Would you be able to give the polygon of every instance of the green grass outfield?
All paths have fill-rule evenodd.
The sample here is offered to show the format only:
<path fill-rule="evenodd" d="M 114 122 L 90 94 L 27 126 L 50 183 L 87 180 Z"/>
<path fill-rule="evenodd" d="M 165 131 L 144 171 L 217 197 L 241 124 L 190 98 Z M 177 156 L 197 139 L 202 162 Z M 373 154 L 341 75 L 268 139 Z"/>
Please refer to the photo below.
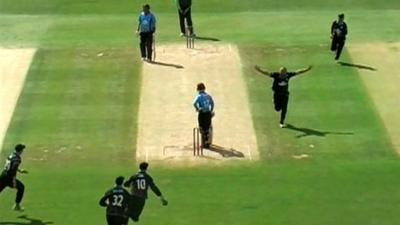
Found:
<path fill-rule="evenodd" d="M 243 62 L 243 72 L 248 86 L 252 112 L 262 160 L 255 163 L 227 163 L 225 167 L 215 166 L 199 168 L 170 168 L 166 165 L 151 166 L 150 171 L 170 202 L 169 207 L 162 207 L 152 194 L 142 216 L 141 224 L 165 225 L 210 224 L 284 224 L 365 225 L 400 224 L 399 211 L 400 165 L 382 124 L 355 69 L 337 66 L 328 52 L 329 25 L 339 12 L 344 12 L 349 26 L 348 44 L 357 43 L 399 41 L 400 2 L 396 0 L 384 1 L 363 0 L 355 2 L 344 0 L 329 1 L 293 0 L 282 2 L 268 0 L 230 1 L 204 0 L 195 2 L 193 18 L 198 36 L 212 37 L 238 44 Z M 1 164 L 14 144 L 21 141 L 28 145 L 23 166 L 31 172 L 27 175 L 20 175 L 27 188 L 24 203 L 27 209 L 23 214 L 10 211 L 15 193 L 7 189 L 0 196 L 0 224 L 34 224 L 16 217 L 22 215 L 59 225 L 105 224 L 103 208 L 98 207 L 98 200 L 106 189 L 112 186 L 115 176 L 122 174 L 128 176 L 137 170 L 134 162 L 140 80 L 140 65 L 136 39 L 133 35 L 141 2 L 124 0 L 119 1 L 105 0 L 90 1 L 66 0 L 0 0 L 0 46 L 38 48 L 4 143 Z M 272 70 L 284 64 L 291 70 L 311 64 L 315 67 L 309 74 L 291 80 L 291 96 L 287 122 L 308 132 L 309 136 L 297 137 L 301 132 L 278 128 L 278 116 L 273 110 L 271 99 L 271 81 L 252 70 L 254 62 Z M 154 1 L 149 1 L 158 19 L 158 43 L 181 41 L 178 36 L 177 17 L 172 1 Z M 296 162 L 291 156 L 300 153 L 311 154 L 312 158 Z M 343 60 L 347 62 L 350 58 L 344 51 Z M 348 135 L 332 134 L 328 132 L 342 132 Z"/>

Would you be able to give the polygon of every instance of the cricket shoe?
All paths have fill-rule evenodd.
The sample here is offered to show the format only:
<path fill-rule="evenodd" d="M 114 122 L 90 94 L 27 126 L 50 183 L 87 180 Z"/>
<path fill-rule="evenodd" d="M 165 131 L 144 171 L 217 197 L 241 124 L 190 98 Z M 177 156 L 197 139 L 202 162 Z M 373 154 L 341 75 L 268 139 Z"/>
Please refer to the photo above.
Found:
<path fill-rule="evenodd" d="M 279 124 L 280 128 L 286 128 L 287 127 L 286 124 L 282 123 Z"/>
<path fill-rule="evenodd" d="M 180 33 L 180 37 L 184 37 L 186 35 L 184 33 Z"/>
<path fill-rule="evenodd" d="M 24 211 L 24 208 L 19 204 L 15 204 L 13 208 L 14 211 Z"/>

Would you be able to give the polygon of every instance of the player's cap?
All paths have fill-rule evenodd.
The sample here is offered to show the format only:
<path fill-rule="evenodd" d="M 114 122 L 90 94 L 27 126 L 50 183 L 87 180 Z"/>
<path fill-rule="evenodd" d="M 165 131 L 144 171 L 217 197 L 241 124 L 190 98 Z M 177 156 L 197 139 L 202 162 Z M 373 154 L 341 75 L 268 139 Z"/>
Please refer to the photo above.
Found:
<path fill-rule="evenodd" d="M 15 146 L 15 150 L 18 152 L 20 152 L 25 149 L 26 146 L 22 144 L 18 144 Z"/>
<path fill-rule="evenodd" d="M 118 185 L 122 185 L 124 181 L 124 177 L 122 176 L 118 176 L 115 181 L 115 184 Z"/>
<path fill-rule="evenodd" d="M 145 4 L 144 6 L 143 4 L 143 8 L 150 9 L 150 5 L 149 4 Z"/>
<path fill-rule="evenodd" d="M 139 169 L 142 170 L 147 170 L 149 164 L 146 162 L 142 162 L 141 164 L 140 162 Z"/>
<path fill-rule="evenodd" d="M 344 14 L 342 13 L 338 15 L 338 18 L 343 19 L 344 18 Z"/>
<path fill-rule="evenodd" d="M 197 91 L 204 91 L 206 88 L 204 84 L 205 83 L 198 83 L 197 86 Z"/>

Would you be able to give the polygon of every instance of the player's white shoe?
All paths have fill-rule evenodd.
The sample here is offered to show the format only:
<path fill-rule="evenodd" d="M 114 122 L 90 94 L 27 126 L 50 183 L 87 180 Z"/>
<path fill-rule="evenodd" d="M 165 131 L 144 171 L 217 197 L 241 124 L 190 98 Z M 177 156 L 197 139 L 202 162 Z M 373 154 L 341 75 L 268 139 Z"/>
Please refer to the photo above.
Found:
<path fill-rule="evenodd" d="M 280 128 L 285 128 L 286 126 L 286 124 L 282 123 L 279 124 Z"/>
<path fill-rule="evenodd" d="M 13 210 L 18 211 L 24 211 L 24 208 L 19 204 L 15 204 L 13 208 Z"/>

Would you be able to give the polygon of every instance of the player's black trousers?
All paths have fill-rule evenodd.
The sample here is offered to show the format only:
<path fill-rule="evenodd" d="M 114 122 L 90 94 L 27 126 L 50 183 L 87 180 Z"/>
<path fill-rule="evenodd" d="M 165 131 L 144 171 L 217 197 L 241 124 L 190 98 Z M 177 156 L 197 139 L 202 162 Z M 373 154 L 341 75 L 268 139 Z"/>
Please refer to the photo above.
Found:
<path fill-rule="evenodd" d="M 17 178 L 16 182 L 16 186 L 17 192 L 16 196 L 15 203 L 19 204 L 22 200 L 24 193 L 25 188 L 23 183 L 19 180 Z M 8 177 L 5 175 L 0 175 L 0 194 L 4 189 L 6 187 L 14 188 L 13 186 L 12 177 Z"/>
<path fill-rule="evenodd" d="M 337 60 L 339 59 L 343 49 L 345 42 L 345 38 L 339 37 L 333 37 L 332 40 L 331 47 L 331 51 L 336 51 L 336 54 L 335 59 Z"/>
<path fill-rule="evenodd" d="M 212 143 L 209 143 L 210 137 L 209 138 L 210 133 L 210 129 L 212 121 L 212 113 L 210 112 L 199 112 L 198 117 L 198 122 L 201 134 L 202 134 L 202 143 L 205 145 L 208 145 Z"/>
<path fill-rule="evenodd" d="M 107 215 L 106 217 L 108 225 L 127 225 L 128 223 L 129 222 L 127 217 L 120 216 L 116 215 Z"/>
<path fill-rule="evenodd" d="M 180 26 L 181 33 L 186 33 L 185 30 L 185 20 L 186 18 L 186 22 L 189 29 L 190 34 L 193 34 L 193 25 L 191 15 L 191 9 L 190 7 L 186 13 L 187 14 L 183 14 L 180 10 L 178 10 Z M 184 12 L 187 9 L 183 9 Z"/>
<path fill-rule="evenodd" d="M 135 196 L 131 196 L 131 199 L 129 205 L 128 211 L 128 215 L 133 221 L 137 222 L 139 221 L 139 217 L 141 214 L 144 208 L 146 200 L 147 199 Z"/>
<path fill-rule="evenodd" d="M 153 59 L 152 58 L 152 49 L 153 37 L 153 33 L 151 32 L 141 32 L 140 35 L 140 46 L 141 56 L 142 58 L 146 58 L 149 60 Z"/>
<path fill-rule="evenodd" d="M 288 103 L 289 97 L 289 93 L 274 93 L 274 102 L 275 110 L 277 111 L 281 111 L 280 123 L 283 124 L 286 116 Z"/>

